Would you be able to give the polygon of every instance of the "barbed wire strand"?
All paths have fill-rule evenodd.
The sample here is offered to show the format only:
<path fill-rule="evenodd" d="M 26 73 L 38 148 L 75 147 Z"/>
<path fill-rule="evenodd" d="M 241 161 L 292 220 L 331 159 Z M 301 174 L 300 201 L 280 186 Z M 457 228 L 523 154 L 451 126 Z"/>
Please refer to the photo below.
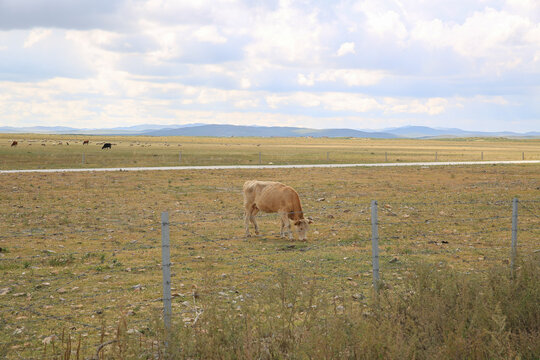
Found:
<path fill-rule="evenodd" d="M 216 219 L 197 219 L 190 221 L 182 221 L 172 222 L 171 225 L 179 228 L 186 233 L 201 238 L 201 242 L 183 243 L 189 245 L 208 243 L 219 243 L 228 240 L 246 240 L 244 236 L 225 237 L 217 238 L 199 232 L 188 227 L 197 225 L 229 221 L 243 221 L 243 216 L 236 215 L 231 217 Z M 86 251 L 66 252 L 43 255 L 35 255 L 31 257 L 0 258 L 0 260 L 18 261 L 37 258 L 44 259 L 74 255 L 91 256 L 91 254 L 99 254 L 112 252 L 116 254 L 133 251 L 158 249 L 160 245 L 142 245 L 131 247 L 125 246 L 121 249 L 111 249 L 95 251 Z M 258 273 L 262 275 L 270 271 L 275 272 L 282 269 L 273 265 L 271 261 L 260 261 L 287 250 L 287 246 L 268 252 L 231 257 L 229 262 L 237 263 L 247 259 L 252 263 L 256 263 L 261 267 Z M 431 219 L 420 221 L 386 222 L 380 220 L 379 225 L 414 227 L 418 224 L 428 225 L 432 224 L 471 221 L 479 221 L 483 222 L 511 218 L 510 216 L 493 216 L 475 219 L 471 218 Z M 79 321 L 73 320 L 71 315 L 65 316 L 46 314 L 31 307 L 17 307 L 0 303 L 2 307 L 10 311 L 29 312 L 41 318 L 79 325 L 87 328 L 101 329 L 101 327 Z M 411 236 L 420 236 L 426 239 L 433 238 L 451 238 L 463 236 L 476 236 L 511 231 L 507 227 L 473 232 L 466 232 L 461 230 L 456 233 L 413 233 L 399 235 L 399 239 Z M 111 290 L 105 293 L 86 294 L 77 299 L 65 300 L 61 303 L 69 306 L 83 301 L 88 305 L 101 303 L 101 298 L 107 298 L 116 294 L 124 294 L 134 289 L 128 288 Z M 152 231 L 159 227 L 160 223 L 154 220 L 151 224 L 136 225 L 124 219 L 103 219 L 108 222 L 116 222 L 116 226 L 127 226 L 129 231 L 140 229 Z M 65 287 L 80 279 L 101 275 L 97 272 L 91 275 L 83 274 L 72 276 L 60 275 L 52 278 L 43 276 L 35 282 L 68 280 Z M 94 229 L 77 230 L 48 233 L 29 234 L 20 232 L 16 235 L 27 236 L 60 236 L 68 234 L 94 233 L 98 230 L 107 233 L 107 229 Z M 328 243 L 324 244 L 312 244 L 299 251 L 307 254 L 313 250 L 336 250 L 340 247 L 340 243 Z M 324 216 L 333 211 L 347 209 L 355 204 L 346 204 L 317 210 L 309 213 Z M 336 225 L 343 226 L 367 225 L 371 219 L 364 219 L 359 221 L 335 221 Z M 312 278 L 317 279 L 326 279 L 330 276 L 344 279 L 351 274 L 330 272 Z M 128 302 L 126 306 L 143 306 L 161 301 L 161 298 L 142 300 L 135 303 Z M 452 202 L 451 205 L 468 205 L 472 204 L 493 205 L 503 204 L 503 202 Z M 253 284 L 253 279 L 228 285 L 227 288 L 236 289 Z M 295 256 L 285 261 L 296 266 L 304 259 Z M 475 251 L 479 252 L 501 248 L 501 245 L 481 248 L 474 247 Z M 140 269 L 146 271 L 150 269 L 158 270 L 161 266 L 153 266 L 133 267 L 133 271 Z M 359 209 L 351 210 L 352 214 L 367 212 L 371 207 L 365 206 Z M 233 275 L 242 277 L 255 274 L 254 269 Z M 204 292 L 198 289 L 200 294 L 208 296 L 215 295 L 215 291 Z M 145 288 L 157 289 L 161 286 L 157 284 L 141 286 Z M 436 253 L 452 252 L 456 250 L 440 248 Z M 525 203 L 536 204 L 539 200 L 520 201 L 521 204 Z M 520 228 L 520 231 L 533 232 L 536 228 Z M 194 309 L 178 311 L 174 313 L 192 313 Z M 43 296 L 34 300 L 44 300 L 50 293 L 45 292 Z M 538 218 L 535 212 L 524 205 L 525 209 Z M 274 215 L 261 214 L 260 218 L 270 217 Z M 171 260 L 176 259 L 183 255 L 172 255 Z M 430 255 L 418 250 L 418 255 Z M 367 238 L 362 241 L 369 241 L 369 234 L 366 230 Z M 181 246 L 174 246 L 175 249 L 182 250 Z M 429 205 L 431 203 L 414 203 L 415 204 Z M 359 243 L 360 239 L 347 245 Z M 188 213 L 186 215 L 197 216 L 198 214 Z M 414 255 L 416 250 L 413 249 L 410 254 Z M 202 212 L 206 217 L 210 214 Z M 112 273 L 110 268 L 106 274 Z M 400 205 L 409 206 L 413 203 Z M 504 202 L 505 206 L 511 202 Z M 355 269 L 352 273 L 359 271 Z M 1 237 L 6 238 L 11 235 Z"/>

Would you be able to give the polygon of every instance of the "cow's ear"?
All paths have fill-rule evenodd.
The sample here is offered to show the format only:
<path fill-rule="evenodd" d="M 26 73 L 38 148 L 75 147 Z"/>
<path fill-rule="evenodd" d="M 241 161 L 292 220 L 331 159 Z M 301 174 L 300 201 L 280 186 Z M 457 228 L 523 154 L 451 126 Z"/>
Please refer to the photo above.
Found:
<path fill-rule="evenodd" d="M 311 217 L 307 217 L 308 223 L 308 224 L 312 224 L 313 223 L 313 219 Z"/>
<path fill-rule="evenodd" d="M 301 222 L 299 220 L 294 223 L 295 226 L 299 226 Z"/>

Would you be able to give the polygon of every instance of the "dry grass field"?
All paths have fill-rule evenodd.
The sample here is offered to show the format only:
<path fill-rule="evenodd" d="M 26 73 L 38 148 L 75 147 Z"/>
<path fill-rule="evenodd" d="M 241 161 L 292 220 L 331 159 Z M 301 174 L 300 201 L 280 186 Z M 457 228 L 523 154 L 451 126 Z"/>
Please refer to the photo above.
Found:
<path fill-rule="evenodd" d="M 328 304 L 337 320 L 341 314 L 357 312 L 366 318 L 372 311 L 370 200 L 379 201 L 380 262 L 384 293 L 406 294 L 409 279 L 427 263 L 436 274 L 454 273 L 477 279 L 488 279 L 494 266 L 507 268 L 510 257 L 512 198 L 520 198 L 518 250 L 519 259 L 532 259 L 540 247 L 540 165 L 491 165 L 442 167 L 306 169 L 84 173 L 0 174 L 0 358 L 86 358 L 95 354 L 97 345 L 114 338 L 128 348 L 109 344 L 100 354 L 114 358 L 129 357 L 128 350 L 152 358 L 162 346 L 159 322 L 162 306 L 160 212 L 169 211 L 170 221 L 174 327 L 192 330 L 219 318 L 217 308 L 250 319 L 268 315 L 269 331 L 282 334 L 309 312 L 301 309 L 286 324 L 281 316 L 270 321 L 281 309 L 297 309 L 296 302 L 289 299 L 285 289 L 313 289 L 311 309 Z M 538 141 L 486 140 L 400 141 L 337 139 L 218 139 L 135 139 L 149 147 L 131 146 L 132 138 L 113 138 L 118 145 L 102 156 L 123 152 L 114 164 L 101 159 L 84 166 L 169 165 L 181 148 L 187 164 L 231 164 L 258 161 L 257 150 L 281 155 L 282 163 L 320 161 L 313 154 L 340 153 L 339 162 L 380 161 L 386 150 L 408 162 L 435 152 L 469 159 L 483 151 L 485 159 L 520 159 L 522 151 L 540 158 Z M 260 216 L 261 236 L 244 239 L 241 185 L 247 179 L 276 180 L 291 185 L 299 192 L 306 215 L 315 219 L 306 243 L 279 239 L 279 220 L 275 214 Z M 26 136 L 15 149 L 8 148 L 8 136 L 1 136 L 1 168 L 74 167 L 70 158 L 80 166 L 81 138 L 44 136 L 46 147 Z M 316 353 L 280 343 L 293 358 L 340 358 L 339 353 Z M 205 356 L 222 358 L 279 357 L 276 353 L 254 352 L 248 346 L 238 353 Z M 190 348 L 194 334 L 181 332 L 185 353 L 177 357 L 202 358 L 202 348 Z M 91 159 L 99 139 L 91 138 L 87 159 Z M 207 336 L 213 331 L 202 327 L 198 336 Z M 490 354 L 478 358 L 504 358 L 504 355 Z M 71 145 L 51 145 L 60 140 Z M 207 348 L 220 349 L 216 342 Z"/>
<path fill-rule="evenodd" d="M 540 140 L 489 139 L 485 138 L 468 139 L 439 140 L 316 138 L 217 138 L 195 137 L 143 137 L 39 135 L 0 134 L 0 169 L 73 168 L 197 165 L 246 165 L 263 164 L 371 163 L 388 162 L 459 161 L 496 160 L 540 160 Z M 111 150 L 101 150 L 101 144 L 108 142 L 113 144 Z M 18 146 L 11 147 L 12 140 L 17 140 Z M 89 140 L 89 145 L 83 145 L 83 140 Z"/>

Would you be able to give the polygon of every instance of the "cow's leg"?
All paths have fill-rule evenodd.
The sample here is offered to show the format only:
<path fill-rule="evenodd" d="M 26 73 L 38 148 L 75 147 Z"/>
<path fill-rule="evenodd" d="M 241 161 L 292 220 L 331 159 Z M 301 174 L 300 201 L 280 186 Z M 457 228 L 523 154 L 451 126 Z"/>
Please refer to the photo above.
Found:
<path fill-rule="evenodd" d="M 251 206 L 246 206 L 245 209 L 244 217 L 245 229 L 245 235 L 246 237 L 250 237 L 249 229 L 249 225 L 251 214 Z"/>
<path fill-rule="evenodd" d="M 255 207 L 254 203 L 250 205 L 246 205 L 244 217 L 246 237 L 250 237 L 249 228 L 249 222 L 253 223 L 255 230 L 255 234 L 258 235 L 259 231 L 257 223 L 255 219 L 255 215 L 257 214 L 259 210 Z"/>
<path fill-rule="evenodd" d="M 288 217 L 288 214 L 285 212 L 281 212 L 280 215 L 282 226 L 283 238 L 285 235 L 284 227 L 285 228 L 286 226 L 288 234 L 290 240 L 294 239 L 293 238 L 293 237 L 290 224 Z"/>
<path fill-rule="evenodd" d="M 254 206 L 253 207 L 253 208 L 250 215 L 250 220 L 253 224 L 255 229 L 255 234 L 258 235 L 259 235 L 259 230 L 258 225 L 256 221 L 255 215 L 259 212 L 259 209 Z"/>

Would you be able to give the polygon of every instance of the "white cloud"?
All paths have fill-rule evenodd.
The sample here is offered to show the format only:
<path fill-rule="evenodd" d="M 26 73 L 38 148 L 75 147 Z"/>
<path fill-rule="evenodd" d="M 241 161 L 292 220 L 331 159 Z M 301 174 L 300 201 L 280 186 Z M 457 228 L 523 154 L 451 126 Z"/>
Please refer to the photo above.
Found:
<path fill-rule="evenodd" d="M 506 0 L 506 6 L 512 11 L 522 14 L 523 16 L 527 16 L 532 14 L 536 14 L 536 16 L 539 16 L 540 4 L 537 0 Z"/>
<path fill-rule="evenodd" d="M 310 108 L 315 107 L 319 107 L 326 110 L 354 112 L 361 113 L 376 110 L 381 108 L 380 104 L 373 98 L 358 94 L 342 93 L 329 92 L 321 93 L 296 92 L 291 94 L 283 95 L 270 95 L 266 97 L 266 102 L 270 107 L 275 109 L 288 106 L 298 106 Z"/>
<path fill-rule="evenodd" d="M 193 37 L 198 40 L 204 42 L 212 43 L 216 44 L 225 43 L 227 42 L 227 38 L 219 33 L 215 26 L 204 26 L 197 29 L 193 32 Z"/>
<path fill-rule="evenodd" d="M 448 99 L 442 98 L 431 98 L 424 100 L 409 98 L 393 98 L 389 97 L 379 100 L 376 98 L 360 94 L 329 92 L 315 94 L 304 92 L 297 92 L 284 95 L 270 95 L 265 98 L 267 103 L 271 108 L 278 109 L 281 107 L 294 106 L 299 106 L 309 108 L 317 107 L 326 110 L 342 112 L 350 112 L 363 113 L 377 111 L 381 111 L 387 114 L 395 113 L 424 114 L 432 116 L 441 114 L 447 110 L 450 103 Z"/>
<path fill-rule="evenodd" d="M 28 48 L 33 46 L 33 45 L 49 36 L 52 32 L 52 30 L 50 29 L 34 29 L 36 30 L 31 30 L 29 34 L 24 43 L 24 48 Z"/>
<path fill-rule="evenodd" d="M 431 19 L 433 20 L 421 21 L 417 22 L 411 32 L 411 36 L 413 40 L 421 41 L 432 47 L 436 48 L 440 48 L 452 45 L 450 44 L 450 33 L 451 31 L 450 26 L 444 23 L 439 19 Z"/>
<path fill-rule="evenodd" d="M 297 78 L 298 84 L 306 86 L 313 86 L 315 83 L 315 78 L 314 73 L 311 73 L 306 75 L 302 74 L 298 74 Z"/>
<path fill-rule="evenodd" d="M 510 105 L 510 102 L 502 96 L 480 96 L 480 100 L 486 103 L 490 103 L 500 105 Z"/>
<path fill-rule="evenodd" d="M 252 28 L 250 34 L 253 40 L 250 44 L 246 45 L 245 50 L 248 58 L 263 62 L 306 64 L 317 62 L 320 56 L 321 47 L 320 40 L 322 33 L 322 26 L 318 19 L 318 12 L 316 8 L 310 12 L 306 12 L 293 6 L 289 1 L 280 1 L 278 9 L 260 14 L 257 20 L 251 24 Z"/>
<path fill-rule="evenodd" d="M 486 56 L 492 50 L 500 50 L 504 45 L 515 46 L 519 46 L 525 39 L 524 35 L 528 33 L 532 25 L 529 20 L 516 15 L 506 13 L 506 12 L 488 8 L 483 12 L 477 12 L 467 19 L 463 25 L 453 27 L 451 33 L 456 36 L 455 40 L 451 43 L 460 54 L 471 56 Z"/>
<path fill-rule="evenodd" d="M 242 78 L 240 82 L 240 87 L 243 89 L 247 89 L 251 87 L 251 83 L 249 79 L 247 78 Z"/>
<path fill-rule="evenodd" d="M 259 106 L 259 102 L 258 99 L 247 99 L 243 100 L 239 100 L 234 102 L 234 107 L 236 108 L 247 109 L 251 108 L 255 109 L 256 108 Z"/>
<path fill-rule="evenodd" d="M 6 12 L 0 24 L 0 107 L 3 122 L 21 119 L 51 122 L 64 121 L 91 121 L 162 122 L 176 121 L 176 114 L 193 112 L 198 121 L 236 121 L 233 115 L 243 114 L 241 120 L 265 125 L 267 119 L 288 124 L 289 118 L 305 122 L 328 121 L 327 127 L 333 127 L 338 119 L 364 119 L 364 115 L 389 126 L 405 121 L 438 121 L 442 124 L 451 116 L 470 120 L 509 116 L 498 110 L 502 106 L 512 106 L 512 118 L 538 129 L 537 84 L 534 80 L 540 75 L 540 2 L 532 0 L 474 1 L 458 0 L 457 4 L 440 1 L 419 3 L 408 0 L 347 0 L 336 2 L 274 0 L 261 2 L 226 0 L 179 1 L 150 0 L 108 2 L 102 0 L 81 5 L 82 9 L 97 8 L 89 15 L 62 0 L 48 10 L 44 4 L 30 10 L 18 5 L 14 15 L 22 18 L 9 20 Z M 51 115 L 46 112 L 47 104 L 51 104 Z"/>
<path fill-rule="evenodd" d="M 399 113 L 422 114 L 437 115 L 443 113 L 447 108 L 448 104 L 448 100 L 443 98 L 431 98 L 425 101 L 417 99 L 407 99 L 385 98 L 385 112 L 390 113 Z"/>
<path fill-rule="evenodd" d="M 367 31 L 381 38 L 386 37 L 396 38 L 399 42 L 405 40 L 408 35 L 408 31 L 401 14 L 402 10 L 398 5 L 398 9 L 388 8 L 384 1 L 370 0 L 358 2 L 355 6 L 355 9 L 363 14 L 366 19 L 365 27 Z"/>
<path fill-rule="evenodd" d="M 337 56 L 339 57 L 343 56 L 347 54 L 355 54 L 355 43 L 353 42 L 348 42 L 341 44 L 341 45 L 337 52 Z"/>
<path fill-rule="evenodd" d="M 360 69 L 332 69 L 330 70 L 323 71 L 316 75 L 314 73 L 306 74 L 298 74 L 297 80 L 299 85 L 312 86 L 317 82 L 331 82 L 329 83 L 340 82 L 345 84 L 348 86 L 369 86 L 377 84 L 387 75 L 381 71 L 364 70 Z"/>
<path fill-rule="evenodd" d="M 149 52 L 144 56 L 153 64 L 160 64 L 163 62 L 179 56 L 180 52 L 180 48 L 177 33 L 178 30 L 173 27 L 163 26 L 147 21 L 143 21 L 141 25 L 143 33 L 156 41 L 159 47 L 158 49 Z"/>
<path fill-rule="evenodd" d="M 459 25 L 438 19 L 417 22 L 411 32 L 411 39 L 422 42 L 435 49 L 451 48 L 457 53 L 464 57 L 475 59 L 483 58 L 488 59 L 490 65 L 488 71 L 514 68 L 525 62 L 529 61 L 533 58 L 532 51 L 540 46 L 540 24 L 535 23 L 526 17 L 491 8 L 487 8 L 480 12 L 475 12 Z"/>
<path fill-rule="evenodd" d="M 361 113 L 378 110 L 382 107 L 376 99 L 356 94 L 329 93 L 324 96 L 324 108 L 335 111 L 351 111 Z"/>
<path fill-rule="evenodd" d="M 460 102 L 460 106 L 464 106 L 463 103 L 476 103 L 493 104 L 502 106 L 515 105 L 509 100 L 502 96 L 491 96 L 481 95 L 477 95 L 472 97 L 456 97 L 456 101 Z"/>
<path fill-rule="evenodd" d="M 385 75 L 382 71 L 373 71 L 358 69 L 340 69 L 336 70 L 330 70 L 323 72 L 318 76 L 318 80 L 323 82 L 326 81 L 330 82 L 341 81 L 350 86 L 367 86 L 374 85 L 378 83 L 382 80 Z"/>

